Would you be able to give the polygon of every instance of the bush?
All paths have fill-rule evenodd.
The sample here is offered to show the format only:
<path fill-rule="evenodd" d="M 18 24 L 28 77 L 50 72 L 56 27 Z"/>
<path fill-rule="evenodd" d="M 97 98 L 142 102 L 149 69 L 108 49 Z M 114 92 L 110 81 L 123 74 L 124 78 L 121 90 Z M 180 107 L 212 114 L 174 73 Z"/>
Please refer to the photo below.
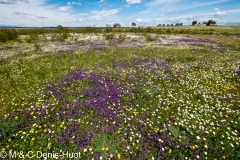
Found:
<path fill-rule="evenodd" d="M 36 52 L 41 52 L 42 50 L 40 44 L 37 42 L 34 43 L 35 51 Z"/>
<path fill-rule="evenodd" d="M 16 40 L 18 36 L 18 34 L 16 30 L 14 29 L 1 29 L 0 32 L 0 42 L 6 42 L 12 40 Z"/>
<path fill-rule="evenodd" d="M 126 35 L 124 34 L 120 34 L 119 37 L 119 41 L 122 42 L 126 39 Z"/>
<path fill-rule="evenodd" d="M 149 42 L 150 42 L 154 41 L 158 38 L 150 35 L 151 34 L 149 34 L 143 35 L 146 37 L 146 41 Z"/>
<path fill-rule="evenodd" d="M 58 29 L 63 29 L 63 26 L 62 25 L 58 25 L 57 28 Z"/>
<path fill-rule="evenodd" d="M 15 126 L 15 122 L 9 123 L 11 122 L 0 122 L 0 140 L 3 140 L 4 137 L 8 137 L 16 131 L 17 129 Z"/>
<path fill-rule="evenodd" d="M 86 27 L 85 29 L 85 33 L 95 33 L 96 31 L 96 29 L 92 27 Z"/>
<path fill-rule="evenodd" d="M 56 39 L 58 39 L 60 41 L 65 41 L 65 39 L 67 39 L 70 35 L 69 30 L 65 28 L 66 29 L 57 30 L 56 34 L 54 35 Z"/>
<path fill-rule="evenodd" d="M 105 33 L 104 36 L 106 39 L 106 40 L 113 39 L 115 37 L 114 33 Z"/>
<path fill-rule="evenodd" d="M 18 32 L 19 35 L 25 35 L 38 34 L 39 35 L 40 34 L 51 33 L 55 31 L 53 29 L 39 28 L 35 28 L 33 29 L 19 29 Z"/>
<path fill-rule="evenodd" d="M 38 35 L 36 34 L 31 34 L 28 36 L 24 39 L 27 43 L 35 43 L 38 39 Z"/>
<path fill-rule="evenodd" d="M 150 33 L 154 33 L 155 30 L 153 28 L 149 27 L 145 28 L 144 27 L 144 32 Z"/>

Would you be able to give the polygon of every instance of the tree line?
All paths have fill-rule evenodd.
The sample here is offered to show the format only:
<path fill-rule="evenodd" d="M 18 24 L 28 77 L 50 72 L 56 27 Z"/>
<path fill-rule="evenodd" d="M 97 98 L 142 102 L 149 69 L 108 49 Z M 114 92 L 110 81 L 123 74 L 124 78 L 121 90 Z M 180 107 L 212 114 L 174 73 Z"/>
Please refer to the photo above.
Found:
<path fill-rule="evenodd" d="M 206 23 L 205 20 L 202 24 L 208 26 L 212 25 L 216 25 L 216 21 L 210 20 L 209 19 Z M 196 25 L 197 23 L 197 21 L 193 21 L 192 24 L 192 25 Z M 200 25 L 201 24 L 200 21 L 198 25 Z"/>

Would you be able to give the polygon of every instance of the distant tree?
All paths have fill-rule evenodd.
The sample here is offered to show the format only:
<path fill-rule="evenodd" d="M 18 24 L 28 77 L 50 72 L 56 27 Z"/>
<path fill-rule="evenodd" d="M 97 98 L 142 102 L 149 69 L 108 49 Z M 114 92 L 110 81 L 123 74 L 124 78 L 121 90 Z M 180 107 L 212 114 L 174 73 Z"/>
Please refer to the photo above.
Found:
<path fill-rule="evenodd" d="M 172 23 L 171 26 L 174 26 Z"/>
<path fill-rule="evenodd" d="M 160 24 L 156 25 L 159 27 L 162 25 Z"/>
<path fill-rule="evenodd" d="M 166 25 L 169 26 L 169 24 Z"/>
<path fill-rule="evenodd" d="M 192 23 L 193 27 L 196 23 L 197 25 L 197 21 L 193 21 Z"/>
<path fill-rule="evenodd" d="M 63 29 L 63 26 L 61 25 L 57 25 L 57 29 L 60 29 L 58 30 Z"/>
<path fill-rule="evenodd" d="M 206 24 L 208 23 L 204 21 L 202 24 Z"/>
<path fill-rule="evenodd" d="M 175 26 L 179 26 L 179 23 L 176 23 Z"/>
<path fill-rule="evenodd" d="M 106 24 L 106 28 L 110 28 L 111 26 L 112 25 Z"/>
<path fill-rule="evenodd" d="M 205 24 L 208 26 L 217 24 L 216 23 L 216 21 L 211 20 L 207 20 L 209 21 Z"/>
<path fill-rule="evenodd" d="M 165 24 L 162 25 L 165 26 Z"/>
<path fill-rule="evenodd" d="M 112 25 L 114 26 L 112 27 L 116 28 L 120 28 L 122 26 L 118 23 L 116 23 Z"/>
<path fill-rule="evenodd" d="M 181 26 L 184 24 L 180 23 L 180 27 Z"/>
<path fill-rule="evenodd" d="M 132 27 L 136 26 L 136 23 L 134 22 L 132 22 Z"/>

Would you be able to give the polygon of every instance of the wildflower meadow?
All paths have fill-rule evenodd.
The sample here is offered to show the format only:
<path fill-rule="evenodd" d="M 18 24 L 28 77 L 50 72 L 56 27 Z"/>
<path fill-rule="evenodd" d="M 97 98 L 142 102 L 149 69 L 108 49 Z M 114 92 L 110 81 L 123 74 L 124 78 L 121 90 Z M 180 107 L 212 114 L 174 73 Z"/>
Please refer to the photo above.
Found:
<path fill-rule="evenodd" d="M 222 34 L 220 29 L 218 34 L 179 34 L 178 30 L 170 29 L 171 33 L 145 32 L 107 31 L 82 33 L 69 30 L 64 31 L 48 32 L 34 34 L 20 33 L 17 39 L 1 42 L 0 49 L 0 151 L 7 154 L 5 158 L 10 159 L 9 151 L 15 151 L 17 157 L 22 156 L 26 159 L 30 156 L 34 159 L 39 159 L 38 153 L 53 153 L 68 152 L 70 157 L 52 157 L 52 159 L 71 159 L 70 153 L 80 153 L 78 159 L 96 159 L 151 160 L 169 159 L 173 160 L 186 159 L 224 159 L 235 160 L 240 159 L 240 55 L 240 36 Z M 213 32 L 218 32 L 218 28 L 216 26 Z"/>

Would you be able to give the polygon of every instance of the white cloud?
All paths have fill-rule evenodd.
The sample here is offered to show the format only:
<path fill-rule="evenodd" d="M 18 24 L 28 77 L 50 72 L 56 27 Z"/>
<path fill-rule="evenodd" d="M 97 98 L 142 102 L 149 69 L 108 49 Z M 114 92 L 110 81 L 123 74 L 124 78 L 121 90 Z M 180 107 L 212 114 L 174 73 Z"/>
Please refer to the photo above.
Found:
<path fill-rule="evenodd" d="M 215 14 L 215 16 L 221 16 L 226 15 L 226 11 L 216 11 Z"/>
<path fill-rule="evenodd" d="M 213 15 L 218 16 L 222 16 L 226 15 L 226 11 L 220 11 L 220 9 L 218 8 L 214 8 L 215 14 Z"/>
<path fill-rule="evenodd" d="M 53 26 L 58 26 L 56 25 L 61 24 L 64 26 L 71 26 L 72 24 L 64 20 L 62 20 L 66 18 L 71 19 L 77 21 L 77 17 L 70 17 L 73 16 L 69 14 L 72 12 L 62 12 L 59 8 L 59 4 L 46 5 L 46 0 L 29 0 L 30 3 L 23 3 L 19 1 L 17 1 L 17 5 L 11 5 L 1 4 L 0 2 L 0 16 L 5 17 L 9 17 L 6 19 L 4 19 L 0 17 L 0 22 L 4 24 L 14 24 L 15 26 L 26 27 L 34 27 Z"/>
<path fill-rule="evenodd" d="M 61 12 L 69 12 L 70 10 L 70 8 L 68 7 L 61 7 L 59 8 Z"/>
<path fill-rule="evenodd" d="M 186 24 L 191 24 L 194 19 L 199 22 L 208 21 L 210 18 L 217 22 L 217 24 L 221 24 L 231 22 L 240 22 L 239 17 L 240 9 L 224 10 L 223 11 L 218 8 L 213 7 L 211 10 L 201 11 L 196 9 L 193 14 L 192 11 L 186 15 L 183 13 L 178 12 L 180 11 L 198 7 L 211 5 L 228 1 L 226 0 L 214 0 L 210 2 L 202 1 L 193 1 L 189 3 L 183 3 L 187 1 L 179 0 L 156 0 L 146 1 L 140 0 L 130 1 L 124 0 L 123 7 L 128 7 L 139 2 L 148 2 L 143 5 L 142 13 L 136 12 L 128 16 L 121 17 L 121 8 L 100 9 L 101 5 L 96 5 L 97 8 L 89 11 L 74 10 L 74 5 L 78 5 L 81 0 L 68 0 L 66 6 L 62 6 L 58 3 L 53 4 L 49 4 L 49 0 L 0 0 L 0 22 L 4 24 L 11 24 L 15 26 L 31 27 L 32 26 L 52 26 L 63 25 L 64 27 L 69 26 L 91 26 L 95 24 L 98 26 L 106 26 L 106 24 L 110 24 L 119 23 L 123 26 L 130 26 L 133 20 L 137 23 L 144 26 L 144 25 L 169 24 L 181 23 Z M 101 2 L 101 0 L 97 0 L 96 2 Z M 174 10 L 178 11 L 177 13 L 173 12 Z M 228 14 L 228 17 L 223 16 Z"/>
<path fill-rule="evenodd" d="M 103 17 L 113 15 L 119 12 L 120 12 L 121 9 L 112 9 L 110 10 L 100 10 L 102 11 L 95 10 L 89 13 L 89 14 L 95 16 L 93 15 L 105 16 Z"/>
<path fill-rule="evenodd" d="M 105 0 L 101 0 L 97 3 L 103 3 L 104 1 Z"/>
<path fill-rule="evenodd" d="M 227 10 L 228 13 L 239 13 L 240 11 L 240 9 L 235 9 L 231 10 Z"/>
<path fill-rule="evenodd" d="M 30 1 L 26 0 L 0 0 L 0 4 L 17 4 L 17 2 L 24 2 L 28 3 Z"/>
<path fill-rule="evenodd" d="M 47 18 L 49 17 L 41 16 L 35 16 L 38 18 L 44 18 L 42 19 Z"/>
<path fill-rule="evenodd" d="M 164 4 L 165 5 L 171 4 L 171 5 L 178 2 L 178 1 L 182 1 L 180 0 L 154 0 L 150 2 L 145 5 L 152 7 L 157 7 Z"/>
<path fill-rule="evenodd" d="M 125 1 L 129 4 L 138 4 L 142 2 L 142 0 L 127 0 Z"/>
<path fill-rule="evenodd" d="M 66 4 L 71 5 L 83 5 L 79 2 L 75 2 L 73 1 L 74 2 L 69 2 Z"/>
<path fill-rule="evenodd" d="M 74 15 L 74 16 L 79 18 L 84 17 L 85 23 L 86 21 L 85 25 L 89 24 L 87 22 L 95 23 L 95 21 L 103 21 L 101 22 L 104 23 L 108 23 L 107 21 L 113 16 L 119 12 L 120 12 L 121 8 L 117 8 L 119 9 L 114 9 L 106 10 L 108 9 L 100 10 L 94 10 L 90 12 L 86 13 L 82 13 Z M 107 24 L 102 25 L 104 26 Z M 98 22 L 99 25 L 100 22 Z"/>
<path fill-rule="evenodd" d="M 17 14 L 21 14 L 22 13 L 16 12 L 13 13 Z"/>

